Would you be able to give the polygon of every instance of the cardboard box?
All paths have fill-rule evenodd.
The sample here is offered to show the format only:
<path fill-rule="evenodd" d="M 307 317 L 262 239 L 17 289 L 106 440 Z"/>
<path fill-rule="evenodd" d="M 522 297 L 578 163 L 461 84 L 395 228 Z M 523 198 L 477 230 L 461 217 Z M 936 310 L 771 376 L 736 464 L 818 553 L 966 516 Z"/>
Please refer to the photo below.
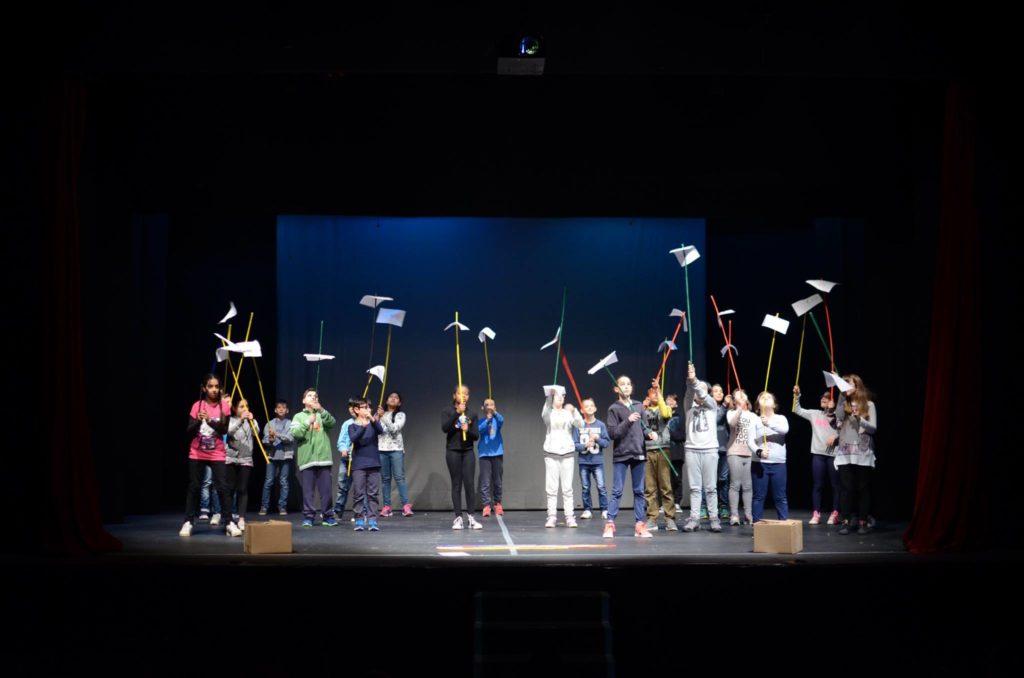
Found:
<path fill-rule="evenodd" d="M 292 553 L 292 523 L 285 521 L 271 520 L 264 522 L 255 522 L 247 523 L 244 538 L 244 552 L 252 554 L 271 554 Z"/>
<path fill-rule="evenodd" d="M 753 552 L 758 553 L 779 553 L 794 554 L 803 551 L 802 522 L 798 520 L 763 520 L 754 524 L 754 545 Z"/>

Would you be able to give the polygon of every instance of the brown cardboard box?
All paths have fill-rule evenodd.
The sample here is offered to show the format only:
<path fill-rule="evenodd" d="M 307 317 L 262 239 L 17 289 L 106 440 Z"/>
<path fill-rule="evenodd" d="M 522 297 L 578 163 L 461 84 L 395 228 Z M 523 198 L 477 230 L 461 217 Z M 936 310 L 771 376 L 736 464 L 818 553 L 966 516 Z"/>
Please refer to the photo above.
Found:
<path fill-rule="evenodd" d="M 292 523 L 285 521 L 272 520 L 264 522 L 247 522 L 244 539 L 244 553 L 259 554 L 271 554 L 292 553 Z"/>
<path fill-rule="evenodd" d="M 802 524 L 801 520 L 763 520 L 754 524 L 754 545 L 753 552 L 758 553 L 781 553 L 794 554 L 803 551 Z"/>

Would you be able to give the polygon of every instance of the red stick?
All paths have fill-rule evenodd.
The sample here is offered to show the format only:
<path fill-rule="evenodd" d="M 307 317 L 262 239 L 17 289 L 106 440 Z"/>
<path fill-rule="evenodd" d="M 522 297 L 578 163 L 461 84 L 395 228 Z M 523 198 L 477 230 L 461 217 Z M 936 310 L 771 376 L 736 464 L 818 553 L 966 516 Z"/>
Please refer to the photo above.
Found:
<path fill-rule="evenodd" d="M 577 399 L 577 403 L 579 407 L 582 407 L 582 400 L 572 373 L 564 350 L 562 350 L 561 361 L 564 368 L 569 379 Z"/>
<path fill-rule="evenodd" d="M 727 345 L 731 345 L 730 337 L 726 335 L 726 331 L 720 318 L 719 311 L 717 304 L 713 295 L 709 295 L 714 307 L 718 321 L 718 324 L 723 334 L 723 338 Z M 733 373 L 737 380 L 737 388 L 742 389 L 741 383 L 734 362 L 732 350 L 728 348 L 726 351 L 728 356 L 731 367 L 732 365 Z"/>
<path fill-rule="evenodd" d="M 731 384 L 731 374 L 727 367 L 727 393 L 730 394 L 732 393 Z M 729 327 L 727 344 L 731 344 L 732 336 L 732 323 L 731 318 L 728 323 Z"/>
<path fill-rule="evenodd" d="M 667 349 L 660 368 L 654 380 L 660 382 L 661 376 L 664 370 L 671 349 Z M 671 340 L 672 344 L 674 344 L 685 318 L 685 312 L 680 318 Z"/>

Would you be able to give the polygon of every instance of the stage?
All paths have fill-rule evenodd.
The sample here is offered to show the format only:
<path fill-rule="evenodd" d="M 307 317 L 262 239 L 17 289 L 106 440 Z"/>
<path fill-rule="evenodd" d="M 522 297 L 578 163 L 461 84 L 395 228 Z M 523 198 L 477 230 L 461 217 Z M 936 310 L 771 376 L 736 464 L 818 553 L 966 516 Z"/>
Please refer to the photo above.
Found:
<path fill-rule="evenodd" d="M 699 532 L 689 533 L 664 531 L 664 518 L 650 540 L 633 537 L 632 508 L 619 514 L 615 539 L 602 539 L 603 519 L 578 520 L 579 528 L 566 528 L 560 512 L 557 528 L 544 528 L 545 511 L 506 511 L 503 517 L 478 518 L 484 530 L 451 530 L 452 512 L 418 512 L 411 517 L 380 518 L 380 532 L 354 532 L 349 511 L 337 527 L 301 527 L 302 513 L 258 517 L 250 513 L 249 525 L 264 519 L 286 520 L 292 523 L 294 553 L 287 555 L 245 555 L 242 538 L 227 538 L 224 528 L 198 522 L 190 538 L 177 536 L 183 518 L 173 514 L 131 517 L 123 524 L 106 526 L 125 546 L 119 558 L 220 562 L 243 562 L 248 565 L 271 564 L 276 565 L 324 563 L 334 565 L 383 566 L 471 564 L 486 566 L 494 564 L 621 566 L 638 564 L 659 565 L 716 563 L 740 565 L 850 563 L 892 563 L 910 560 L 900 540 L 906 525 L 880 523 L 870 535 L 838 535 L 838 526 L 808 525 L 809 513 L 797 512 L 790 517 L 804 521 L 804 551 L 794 555 L 753 553 L 753 527 L 724 527 L 720 534 L 711 533 L 705 520 Z"/>

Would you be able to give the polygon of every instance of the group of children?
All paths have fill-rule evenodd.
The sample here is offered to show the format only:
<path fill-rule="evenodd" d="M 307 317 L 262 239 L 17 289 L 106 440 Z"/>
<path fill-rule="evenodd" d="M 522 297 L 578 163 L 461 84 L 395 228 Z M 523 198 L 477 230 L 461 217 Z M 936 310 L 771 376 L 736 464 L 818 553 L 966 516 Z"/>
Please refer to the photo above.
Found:
<path fill-rule="evenodd" d="M 691 364 L 682 403 L 674 394 L 664 395 L 655 379 L 642 402 L 632 399 L 633 384 L 627 375 L 615 382 L 616 401 L 607 409 L 607 423 L 597 419 L 594 399 L 582 399 L 582 414 L 565 401 L 564 390 L 550 389 L 540 412 L 546 430 L 543 447 L 547 528 L 556 528 L 559 488 L 565 527 L 576 528 L 573 470 L 577 465 L 582 489 L 582 520 L 594 517 L 591 489 L 596 488 L 605 538 L 612 538 L 627 476 L 634 494 L 634 537 L 650 538 L 663 512 L 666 530 L 677 531 L 679 487 L 674 488 L 672 476 L 680 477 L 678 450 L 681 446 L 691 510 L 682 528 L 686 533 L 701 530 L 701 517 L 707 517 L 711 532 L 722 532 L 722 519 L 734 526 L 761 521 L 769 491 L 779 520 L 788 518 L 786 444 L 789 425 L 773 394 L 763 391 L 756 400 L 756 413 L 742 388 L 726 395 L 720 387 L 698 380 Z M 303 493 L 303 527 L 313 527 L 319 493 L 324 527 L 336 527 L 352 492 L 355 530 L 379 531 L 378 517 L 391 517 L 392 479 L 397 486 L 403 516 L 413 516 L 405 475 L 403 429 L 406 422 L 399 392 L 389 392 L 384 409 L 358 397 L 348 402 L 350 418 L 342 424 L 337 444 L 341 459 L 336 500 L 332 503 L 330 476 L 334 461 L 328 434 L 338 420 L 321 406 L 315 388 L 304 391 L 301 411 L 289 421 L 286 401 L 275 403 L 275 416 L 262 430 L 269 458 L 259 515 L 267 515 L 274 484 L 279 484 L 278 510 L 286 516 L 291 466 L 295 462 Z M 870 532 L 870 469 L 874 467 L 875 406 L 859 375 L 845 378 L 851 387 L 834 402 L 830 392 L 822 396 L 819 410 L 805 410 L 799 405 L 800 388 L 794 387 L 794 413 L 812 423 L 813 524 L 820 524 L 826 476 L 831 486 L 833 505 L 826 522 L 848 535 L 855 519 L 858 533 Z M 205 480 L 213 485 L 222 510 L 226 535 L 239 536 L 244 532 L 256 423 L 244 398 L 232 403 L 222 396 L 219 379 L 211 373 L 202 381 L 203 396 L 190 410 L 189 485 L 181 536 L 190 536 L 197 521 L 208 518 L 200 500 Z M 483 529 L 474 517 L 476 457 L 480 460 L 479 486 L 483 518 L 502 514 L 503 419 L 492 398 L 485 399 L 479 415 L 468 407 L 469 389 L 461 384 L 442 414 L 454 514 L 452 529 Z M 610 499 L 604 483 L 604 451 L 612 444 L 613 478 Z M 208 522 L 218 526 L 222 517 L 216 510 Z"/>

